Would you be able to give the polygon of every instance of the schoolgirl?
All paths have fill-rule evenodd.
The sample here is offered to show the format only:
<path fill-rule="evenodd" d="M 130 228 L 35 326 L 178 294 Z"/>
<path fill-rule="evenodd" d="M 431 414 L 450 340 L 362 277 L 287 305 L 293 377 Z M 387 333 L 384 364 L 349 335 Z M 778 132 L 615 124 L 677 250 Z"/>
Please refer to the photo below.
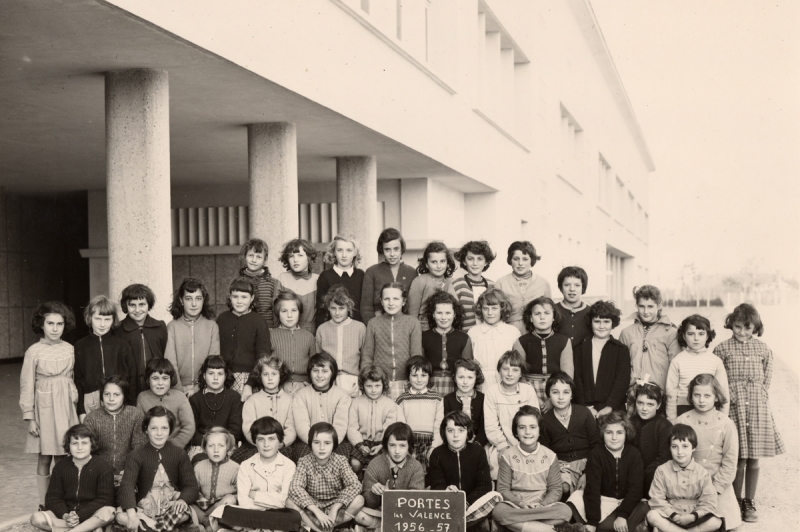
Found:
<path fill-rule="evenodd" d="M 502 354 L 511 349 L 520 335 L 519 330 L 508 322 L 512 309 L 509 301 L 504 293 L 496 287 L 486 290 L 478 299 L 476 310 L 477 325 L 468 331 L 472 346 L 473 358 L 480 364 L 485 378 L 486 386 L 497 384 L 500 380 L 499 375 L 496 370 L 497 363 Z"/>
<path fill-rule="evenodd" d="M 368 529 L 381 530 L 381 517 L 382 495 L 388 490 L 425 490 L 425 474 L 420 463 L 411 455 L 410 451 L 414 446 L 414 435 L 410 426 L 401 422 L 395 422 L 387 427 L 382 439 L 382 453 L 378 454 L 368 465 L 364 474 L 362 494 L 365 502 L 363 508 L 356 516 L 355 522 Z"/>
<path fill-rule="evenodd" d="M 529 530 L 551 530 L 551 526 L 565 524 L 571 517 L 571 509 L 565 504 L 560 502 L 561 488 L 557 455 L 538 440 L 543 416 L 538 409 L 530 405 L 524 405 L 515 414 L 512 421 L 513 433 L 515 444 L 505 449 L 500 457 L 497 490 L 504 499 L 493 510 L 492 516 L 498 524 L 515 532 L 525 532 Z"/>
<path fill-rule="evenodd" d="M 273 311 L 273 302 L 277 293 L 282 290 L 281 282 L 272 276 L 266 264 L 269 254 L 268 244 L 264 240 L 257 238 L 251 238 L 241 248 L 239 254 L 240 269 L 237 276 L 247 278 L 254 284 L 256 291 L 257 311 L 265 320 L 270 329 L 278 326 L 277 319 Z"/>
<path fill-rule="evenodd" d="M 523 319 L 523 313 L 526 305 L 535 298 L 543 296 L 551 297 L 551 290 L 548 281 L 532 272 L 532 268 L 542 258 L 537 255 L 534 245 L 528 241 L 515 241 L 509 246 L 507 256 L 507 263 L 513 268 L 511 273 L 498 279 L 495 287 L 505 293 L 511 306 L 511 313 L 508 323 L 516 327 L 521 335 L 526 333 Z"/>
<path fill-rule="evenodd" d="M 153 407 L 162 406 L 167 409 L 175 416 L 169 427 L 174 429 L 169 438 L 170 443 L 183 450 L 191 440 L 195 432 L 195 421 L 193 411 L 188 399 L 183 393 L 173 389 L 177 381 L 177 375 L 172 365 L 168 360 L 162 358 L 149 360 L 145 375 L 150 386 L 149 390 L 142 391 L 137 398 L 137 407 L 146 415 Z"/>
<path fill-rule="evenodd" d="M 435 241 L 426 245 L 421 256 L 418 260 L 419 264 L 417 270 L 418 276 L 412 282 L 408 292 L 408 312 L 410 316 L 418 318 L 423 331 L 427 330 L 429 326 L 425 314 L 425 304 L 428 298 L 437 290 L 449 291 L 451 283 L 450 279 L 456 267 L 452 254 L 443 242 Z"/>
<path fill-rule="evenodd" d="M 633 293 L 637 309 L 628 319 L 633 319 L 633 323 L 621 331 L 619 340 L 628 347 L 632 363 L 631 382 L 643 379 L 645 375 L 649 375 L 649 380 L 664 390 L 666 386 L 667 376 L 670 362 L 681 350 L 678 340 L 677 328 L 662 310 L 663 299 L 659 289 L 651 284 L 633 288 Z"/>
<path fill-rule="evenodd" d="M 83 424 L 97 436 L 97 456 L 107 462 L 112 468 L 114 475 L 114 485 L 119 487 L 124 471 L 124 465 L 128 455 L 139 446 L 146 443 L 147 439 L 141 427 L 144 414 L 139 408 L 125 404 L 125 398 L 128 394 L 129 384 L 123 379 L 115 375 L 107 378 L 101 389 L 101 397 L 102 407 L 87 414 Z"/>
<path fill-rule="evenodd" d="M 217 516 L 221 516 L 225 506 L 236 504 L 237 500 L 237 480 L 239 464 L 229 459 L 230 455 L 235 448 L 236 442 L 233 435 L 225 428 L 221 426 L 212 426 L 203 436 L 201 442 L 201 454 L 208 458 L 195 463 L 194 470 L 198 483 L 200 493 L 196 502 L 191 507 L 201 525 L 215 532 L 220 528 Z"/>
<path fill-rule="evenodd" d="M 273 352 L 284 362 L 291 373 L 291 378 L 284 383 L 287 392 L 293 393 L 303 387 L 308 386 L 309 380 L 307 372 L 308 361 L 316 352 L 316 342 L 314 334 L 305 329 L 301 328 L 300 321 L 305 309 L 303 299 L 291 290 L 283 290 L 277 294 L 274 304 L 274 310 L 280 323 L 279 327 L 270 331 Z"/>
<path fill-rule="evenodd" d="M 51 532 L 69 530 L 77 532 L 91 532 L 97 529 L 101 529 L 114 520 L 114 490 L 113 473 L 110 465 L 100 458 L 92 455 L 97 449 L 97 439 L 93 432 L 85 426 L 80 424 L 70 427 L 64 435 L 63 450 L 72 458 L 61 460 L 54 467 L 50 484 L 47 493 L 45 508 L 31 515 L 30 522 L 34 527 Z"/>
<path fill-rule="evenodd" d="M 567 495 L 586 485 L 584 472 L 589 452 L 602 441 L 593 413 L 586 407 L 573 403 L 576 385 L 572 378 L 564 372 L 557 372 L 550 375 L 546 384 L 546 392 L 552 405 L 551 409 L 543 415 L 543 419 L 540 425 L 540 441 L 558 455 L 562 492 Z"/>
<path fill-rule="evenodd" d="M 255 441 L 251 437 L 251 428 L 256 421 L 264 417 L 270 417 L 277 421 L 282 426 L 280 452 L 292 459 L 291 449 L 296 437 L 292 412 L 292 395 L 284 389 L 284 383 L 291 378 L 291 374 L 283 361 L 274 354 L 260 358 L 253 370 L 253 376 L 255 381 L 254 392 L 244 403 L 242 413 L 242 428 L 246 442 L 233 452 L 232 459 L 238 463 L 242 463 L 258 452 Z"/>
<path fill-rule="evenodd" d="M 332 287 L 324 296 L 323 303 L 328 310 L 330 320 L 324 322 L 316 330 L 316 352 L 329 352 L 336 360 L 340 370 L 335 384 L 342 388 L 354 398 L 359 395 L 359 368 L 362 350 L 366 336 L 366 327 L 363 323 L 352 318 L 354 307 L 354 302 L 346 288 L 340 285 Z"/>
<path fill-rule="evenodd" d="M 590 325 L 586 319 L 589 307 L 582 299 L 588 287 L 588 276 L 585 270 L 578 266 L 567 266 L 560 271 L 557 278 L 558 287 L 564 297 L 557 307 L 563 318 L 559 332 L 570 338 L 573 350 L 587 337 L 591 337 L 592 333 Z"/>
<path fill-rule="evenodd" d="M 393 228 L 388 228 L 380 233 L 377 243 L 377 252 L 379 256 L 383 257 L 383 261 L 368 268 L 365 273 L 361 299 L 360 310 L 365 325 L 374 317 L 382 313 L 383 287 L 388 283 L 396 282 L 402 286 L 402 290 L 407 294 L 413 280 L 418 275 L 414 267 L 404 264 L 402 259 L 406 249 L 406 244 L 400 232 Z"/>
<path fill-rule="evenodd" d="M 388 426 L 397 421 L 397 404 L 386 395 L 388 388 L 388 380 L 385 373 L 379 368 L 372 366 L 363 369 L 359 376 L 359 387 L 362 394 L 352 399 L 350 410 L 347 437 L 353 448 L 350 458 L 350 465 L 357 474 L 381 451 L 383 435 Z"/>
<path fill-rule="evenodd" d="M 433 390 L 443 396 L 454 391 L 453 375 L 455 362 L 460 359 L 472 359 L 472 346 L 468 334 L 460 330 L 463 320 L 463 310 L 457 299 L 452 295 L 442 290 L 436 290 L 428 299 L 425 306 L 425 313 L 429 326 L 428 330 L 422 332 L 422 344 L 423 354 L 434 369 L 430 379 L 430 385 Z"/>
<path fill-rule="evenodd" d="M 118 305 L 105 296 L 95 296 L 87 305 L 84 314 L 85 323 L 92 328 L 90 334 L 75 343 L 75 359 L 74 378 L 78 393 L 77 413 L 82 422 L 86 415 L 93 410 L 100 408 L 100 389 L 107 376 L 117 375 L 129 381 L 129 374 L 134 364 L 131 348 L 128 342 L 110 333 L 118 323 Z M 135 404 L 136 396 L 129 395 L 126 399 L 129 404 Z"/>
<path fill-rule="evenodd" d="M 303 239 L 293 239 L 285 244 L 281 253 L 280 261 L 286 270 L 278 276 L 278 280 L 281 284 L 284 290 L 290 290 L 298 296 L 302 303 L 302 310 L 298 322 L 300 328 L 309 332 L 313 336 L 316 330 L 315 317 L 317 281 L 319 276 L 312 271 L 313 264 L 317 256 L 317 252 L 311 243 Z"/>
<path fill-rule="evenodd" d="M 592 328 L 592 337 L 584 340 L 576 349 L 574 358 L 575 370 L 575 393 L 574 402 L 587 406 L 595 416 L 608 414 L 613 410 L 624 410 L 626 394 L 630 380 L 630 359 L 627 347 L 612 336 L 610 332 L 620 324 L 620 312 L 612 302 L 600 300 L 592 305 L 587 316 Z"/>
<path fill-rule="evenodd" d="M 741 500 L 743 521 L 756 523 L 758 516 L 754 501 L 757 489 L 760 468 L 758 460 L 762 457 L 771 457 L 785 452 L 784 442 L 777 430 L 770 410 L 768 393 L 773 371 L 773 353 L 766 344 L 754 336 L 761 336 L 764 329 L 760 315 L 752 305 L 745 303 L 739 305 L 726 317 L 725 328 L 732 330 L 732 337 L 719 344 L 713 352 L 722 359 L 730 385 L 730 416 L 736 425 L 739 438 L 739 455 L 736 477 L 733 484 L 736 497 Z"/>
<path fill-rule="evenodd" d="M 616 531 L 626 530 L 633 532 L 645 518 L 649 510 L 647 503 L 642 501 L 642 489 L 644 475 L 642 457 L 636 448 L 625 443 L 633 436 L 634 429 L 626 414 L 620 411 L 614 411 L 597 419 L 604 444 L 596 446 L 589 453 L 586 468 L 586 489 L 576 491 L 569 497 L 567 504 L 571 507 L 575 521 L 585 525 L 585 529 L 590 532 L 597 530 Z"/>
<path fill-rule="evenodd" d="M 421 330 L 417 318 L 401 313 L 406 304 L 406 295 L 404 285 L 394 282 L 385 283 L 381 291 L 381 303 L 383 307 L 383 313 L 371 320 L 367 325 L 366 337 L 362 352 L 361 367 L 377 366 L 386 374 L 389 380 L 388 395 L 394 400 L 404 392 L 407 384 L 405 368 L 408 359 L 422 354 L 421 343 Z"/>
<path fill-rule="evenodd" d="M 727 398 L 717 379 L 712 374 L 698 374 L 690 382 L 687 390 L 694 409 L 678 417 L 677 422 L 691 427 L 697 433 L 697 445 L 693 453 L 696 462 L 707 470 L 710 475 L 717 494 L 717 516 L 724 518 L 726 528 L 732 530 L 741 525 L 743 508 L 739 505 L 733 488 L 739 451 L 739 442 L 735 423 L 722 411 Z"/>
<path fill-rule="evenodd" d="M 632 392 L 629 396 L 629 401 L 632 406 L 629 410 L 630 414 L 630 419 L 635 431 L 635 437 L 630 443 L 637 448 L 642 456 L 644 467 L 644 479 L 643 494 L 647 498 L 656 469 L 671 459 L 669 434 L 672 425 L 661 412 L 661 407 L 663 403 L 663 392 L 659 386 L 651 382 L 640 381 L 633 386 Z"/>
<path fill-rule="evenodd" d="M 431 455 L 426 484 L 433 490 L 464 491 L 467 503 L 466 520 L 468 529 L 479 526 L 490 516 L 493 509 L 502 498 L 493 488 L 490 472 L 490 468 L 484 448 L 474 441 L 472 421 L 466 414 L 460 411 L 455 411 L 445 416 L 440 427 L 440 433 L 443 443 L 434 449 Z"/>
<path fill-rule="evenodd" d="M 184 450 L 170 443 L 170 435 L 175 431 L 176 417 L 169 409 L 159 405 L 153 407 L 146 412 L 141 428 L 147 434 L 148 442 L 130 453 L 125 463 L 125 473 L 117 497 L 121 511 L 116 516 L 116 522 L 131 531 L 139 530 L 144 525 L 154 530 L 169 532 L 177 525 L 190 519 L 190 505 L 198 499 L 199 487 L 190 460 Z"/>
<path fill-rule="evenodd" d="M 155 294 L 148 286 L 141 284 L 133 284 L 124 288 L 120 296 L 120 306 L 126 317 L 112 330 L 115 335 L 127 341 L 131 348 L 133 359 L 133 366 L 128 369 L 128 375 L 129 383 L 132 387 L 131 392 L 135 398 L 139 392 L 148 389 L 144 376 L 147 362 L 153 358 L 163 358 L 168 338 L 168 331 L 165 323 L 148 315 L 155 303 Z"/>
<path fill-rule="evenodd" d="M 168 339 L 164 357 L 172 363 L 178 373 L 177 389 L 185 392 L 189 397 L 199 389 L 198 375 L 200 368 L 207 357 L 220 354 L 219 325 L 213 320 L 214 314 L 208 291 L 201 281 L 195 278 L 185 278 L 174 295 L 170 310 L 173 320 L 167 325 Z"/>
<path fill-rule="evenodd" d="M 680 415 L 692 409 L 690 398 L 687 391 L 689 382 L 696 376 L 703 373 L 711 374 L 717 379 L 726 398 L 723 408 L 723 413 L 727 414 L 729 393 L 728 378 L 722 360 L 708 351 L 708 347 L 716 335 L 708 319 L 698 314 L 693 314 L 682 321 L 678 331 L 678 340 L 683 350 L 671 361 L 668 372 L 665 392 L 667 397 L 666 414 L 668 419 L 672 422 Z"/>
<path fill-rule="evenodd" d="M 431 365 L 423 356 L 417 356 L 409 359 L 406 364 L 407 378 L 410 384 L 408 391 L 400 395 L 396 401 L 398 406 L 397 413 L 398 420 L 409 424 L 414 432 L 415 443 L 412 454 L 427 472 L 428 459 L 433 449 L 442 443 L 438 429 L 444 416 L 442 395 L 429 390 L 429 379 L 431 372 Z"/>
<path fill-rule="evenodd" d="M 359 309 L 361 301 L 361 293 L 364 281 L 364 271 L 357 267 L 361 260 L 361 256 L 358 243 L 354 235 L 350 234 L 337 234 L 330 243 L 324 257 L 324 262 L 333 266 L 323 271 L 317 279 L 315 324 L 317 328 L 330 318 L 329 305 L 324 301 L 329 290 L 338 285 L 344 287 L 354 302 L 349 314 L 357 321 L 363 321 Z"/>
<path fill-rule="evenodd" d="M 229 287 L 227 304 L 229 309 L 218 316 L 217 323 L 219 327 L 220 343 L 220 354 L 227 363 L 235 378 L 232 388 L 242 395 L 243 400 L 247 399 L 248 394 L 244 393 L 248 377 L 259 357 L 271 354 L 272 350 L 270 332 L 266 322 L 259 314 L 253 312 L 256 308 L 255 287 L 247 278 L 241 277 L 232 282 Z"/>
<path fill-rule="evenodd" d="M 298 460 L 310 452 L 309 432 L 312 425 L 319 420 L 329 423 L 335 428 L 337 439 L 336 452 L 349 459 L 353 446 L 346 440 L 351 402 L 351 396 L 334 384 L 338 371 L 338 366 L 332 355 L 322 352 L 312 356 L 307 365 L 307 374 L 311 385 L 302 388 L 293 393 L 292 412 L 295 429 L 298 436 L 293 446 L 293 456 Z"/>
<path fill-rule="evenodd" d="M 73 381 L 73 369 L 75 362 L 73 347 L 62 339 L 62 335 L 76 327 L 72 311 L 61 302 L 54 301 L 40 304 L 34 313 L 31 324 L 33 331 L 40 339 L 25 351 L 20 378 L 20 396 L 19 403 L 23 418 L 28 424 L 24 453 L 38 453 L 37 468 L 37 487 L 40 505 L 44 505 L 50 479 L 50 469 L 53 456 L 60 457 L 64 455 L 63 438 L 68 429 L 79 422 L 76 407 L 78 392 Z"/>
<path fill-rule="evenodd" d="M 456 298 L 463 308 L 463 324 L 461 328 L 465 333 L 477 323 L 475 310 L 477 301 L 481 294 L 494 286 L 494 281 L 484 277 L 483 273 L 489 268 L 496 256 L 486 241 L 469 241 L 455 254 L 455 259 L 465 272 L 462 277 L 454 278 L 451 283 L 449 292 Z"/>
<path fill-rule="evenodd" d="M 484 378 L 480 366 L 476 361 L 469 359 L 460 359 L 455 361 L 454 377 L 455 391 L 445 396 L 443 400 L 444 411 L 445 415 L 455 411 L 462 411 L 472 420 L 473 426 L 474 441 L 484 446 L 488 443 L 484 426 L 484 407 L 485 395 L 475 388 L 484 383 Z"/>
<path fill-rule="evenodd" d="M 551 408 L 545 392 L 545 384 L 550 374 L 557 371 L 563 371 L 573 377 L 574 371 L 572 345 L 569 338 L 559 333 L 563 318 L 553 301 L 549 297 L 543 296 L 533 300 L 526 306 L 523 318 L 528 333 L 518 338 L 513 348 L 525 357 L 528 370 L 524 377 L 536 390 L 543 412 Z"/>
<path fill-rule="evenodd" d="M 540 408 L 536 392 L 531 385 L 521 381 L 526 365 L 523 357 L 515 351 L 509 350 L 502 355 L 497 364 L 496 369 L 501 379 L 500 383 L 485 387 L 484 413 L 485 431 L 489 444 L 487 451 L 493 480 L 497 480 L 498 464 L 499 455 L 506 449 L 515 446 L 518 442 L 514 433 L 513 419 L 518 410 L 524 405 L 529 405 L 537 409 Z"/>
<path fill-rule="evenodd" d="M 196 429 L 190 443 L 189 455 L 194 464 L 209 457 L 205 452 L 205 437 L 213 427 L 223 427 L 233 439 L 233 444 L 229 446 L 231 453 L 236 447 L 238 442 L 242 441 L 242 413 L 243 407 L 240 394 L 230 388 L 233 378 L 224 359 L 218 355 L 207 357 L 201 366 L 197 380 L 200 384 L 199 392 L 190 397 L 189 401 L 194 417 Z"/>

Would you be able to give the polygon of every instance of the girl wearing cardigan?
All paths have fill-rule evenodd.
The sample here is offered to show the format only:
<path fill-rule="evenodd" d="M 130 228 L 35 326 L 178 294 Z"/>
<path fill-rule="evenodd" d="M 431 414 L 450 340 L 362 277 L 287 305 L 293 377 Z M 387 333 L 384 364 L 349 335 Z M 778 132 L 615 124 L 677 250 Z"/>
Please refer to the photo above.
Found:
<path fill-rule="evenodd" d="M 402 258 L 406 250 L 406 244 L 400 232 L 393 228 L 387 228 L 379 236 L 377 244 L 377 253 L 385 260 L 368 268 L 365 273 L 361 294 L 360 310 L 363 322 L 367 324 L 373 318 L 382 314 L 383 287 L 388 283 L 394 282 L 402 284 L 404 292 L 409 291 L 412 281 L 417 275 L 416 269 L 403 263 Z"/>

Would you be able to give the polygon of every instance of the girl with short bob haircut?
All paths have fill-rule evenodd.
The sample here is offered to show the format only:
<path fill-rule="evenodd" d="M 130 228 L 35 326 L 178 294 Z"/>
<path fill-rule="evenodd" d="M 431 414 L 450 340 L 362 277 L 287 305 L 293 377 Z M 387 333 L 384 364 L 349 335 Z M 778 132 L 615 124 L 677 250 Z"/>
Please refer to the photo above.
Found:
<path fill-rule="evenodd" d="M 537 253 L 532 243 L 528 241 L 515 241 L 508 247 L 507 262 L 512 268 L 512 272 L 498 279 L 495 286 L 506 294 L 512 309 L 509 323 L 517 328 L 521 335 L 525 333 L 523 318 L 523 312 L 526 304 L 538 297 L 543 296 L 551 297 L 551 291 L 549 283 L 546 279 L 533 273 L 532 269 L 541 258 Z"/>
<path fill-rule="evenodd" d="M 698 314 L 693 314 L 683 320 L 678 330 L 678 341 L 683 349 L 671 362 L 669 367 L 665 392 L 667 396 L 666 414 L 668 419 L 674 423 L 677 417 L 692 409 L 690 398 L 688 394 L 688 384 L 697 374 L 706 373 L 713 375 L 718 380 L 726 398 L 729 397 L 728 377 L 723 363 L 721 359 L 708 351 L 708 347 L 716 335 L 708 319 Z M 726 405 L 723 412 L 727 414 L 728 409 Z"/>
<path fill-rule="evenodd" d="M 313 332 L 302 327 L 301 321 L 306 309 L 304 299 L 291 290 L 281 290 L 274 301 L 274 311 L 280 324 L 278 327 L 270 330 L 270 336 L 273 353 L 283 360 L 292 374 L 292 378 L 285 384 L 286 391 L 294 393 L 303 387 L 308 385 L 309 379 L 307 371 L 308 360 L 316 353 L 316 340 Z M 252 386 L 252 380 L 248 384 Z"/>
<path fill-rule="evenodd" d="M 499 383 L 499 377 L 495 368 L 501 355 L 512 348 L 520 334 L 518 329 L 508 323 L 512 308 L 506 294 L 496 287 L 487 290 L 478 298 L 476 309 L 477 325 L 469 330 L 469 335 L 472 345 L 473 357 L 481 366 L 486 382 L 486 387 Z"/>
<path fill-rule="evenodd" d="M 557 286 L 563 297 L 562 301 L 557 306 L 563 317 L 563 323 L 559 332 L 570 338 L 573 349 L 584 339 L 591 336 L 591 329 L 585 318 L 590 307 L 582 300 L 588 286 L 588 276 L 585 270 L 579 266 L 566 266 L 559 273 L 557 277 Z"/>
<path fill-rule="evenodd" d="M 73 345 L 61 339 L 64 333 L 74 329 L 75 321 L 71 310 L 61 302 L 51 301 L 38 306 L 32 318 L 31 325 L 33 331 L 40 339 L 26 350 L 20 377 L 20 392 L 19 403 L 23 419 L 28 425 L 24 453 L 38 454 L 37 473 L 37 486 L 40 505 L 44 505 L 50 477 L 50 468 L 54 456 L 63 456 L 63 436 L 70 427 L 79 423 L 76 407 L 78 392 L 72 376 L 75 360 Z"/>
<path fill-rule="evenodd" d="M 75 343 L 75 364 L 74 377 L 78 392 L 77 412 L 82 421 L 86 414 L 100 407 L 100 389 L 107 376 L 118 375 L 129 381 L 135 364 L 130 345 L 127 341 L 113 334 L 113 329 L 119 324 L 117 304 L 102 294 L 94 298 L 88 303 L 84 312 L 85 323 L 92 329 L 89 334 Z M 129 404 L 135 403 L 137 397 L 133 396 L 133 386 L 127 400 Z"/>
<path fill-rule="evenodd" d="M 382 313 L 382 290 L 386 283 L 395 282 L 399 283 L 403 286 L 403 290 L 407 292 L 410 288 L 412 281 L 417 275 L 415 268 L 403 263 L 403 255 L 406 251 L 406 244 L 400 232 L 393 228 L 388 228 L 381 232 L 378 238 L 376 247 L 378 255 L 384 260 L 368 268 L 365 273 L 361 294 L 360 310 L 363 322 L 367 324 L 373 318 Z"/>
<path fill-rule="evenodd" d="M 236 450 L 236 442 L 242 441 L 242 413 L 243 407 L 240 394 L 231 388 L 234 378 L 222 356 L 216 355 L 207 358 L 202 365 L 197 378 L 199 385 L 199 391 L 188 399 L 194 415 L 196 429 L 190 443 L 190 456 L 195 463 L 206 459 L 204 438 L 215 427 L 223 427 L 234 440 L 234 444 L 230 446 L 230 451 Z"/>
<path fill-rule="evenodd" d="M 313 272 L 313 266 L 317 256 L 317 252 L 313 245 L 306 240 L 297 238 L 289 241 L 284 245 L 279 260 L 286 270 L 277 277 L 284 290 L 290 290 L 299 296 L 302 301 L 302 309 L 298 325 L 313 335 L 316 329 L 315 318 L 317 283 L 319 275 Z"/>
<path fill-rule="evenodd" d="M 473 359 L 460 359 L 455 361 L 453 378 L 455 386 L 455 391 L 445 396 L 443 400 L 444 411 L 445 415 L 455 411 L 463 411 L 472 421 L 475 441 L 484 446 L 488 443 L 486 436 L 484 424 L 484 407 L 485 395 L 476 389 L 484 383 L 484 378 L 480 365 Z"/>
<path fill-rule="evenodd" d="M 350 458 L 350 462 L 353 469 L 357 473 L 373 459 L 381 450 L 381 443 L 385 430 L 397 421 L 397 404 L 388 397 L 388 379 L 382 370 L 374 366 L 369 366 L 361 370 L 358 381 L 361 394 L 353 399 L 350 407 L 347 437 L 353 448 Z"/>
<path fill-rule="evenodd" d="M 54 532 L 68 530 L 79 532 L 91 532 L 97 529 L 101 529 L 114 520 L 114 487 L 113 472 L 110 466 L 102 459 L 92 455 L 98 450 L 97 439 L 93 432 L 84 425 L 78 424 L 69 428 L 64 434 L 63 449 L 71 459 L 60 460 L 54 467 L 44 509 L 34 513 L 30 519 L 30 524 L 39 529 Z"/>
<path fill-rule="evenodd" d="M 176 388 L 190 396 L 199 389 L 198 372 L 206 357 L 220 355 L 220 343 L 219 328 L 214 318 L 214 312 L 207 289 L 199 279 L 189 277 L 184 279 L 174 295 L 170 309 L 173 319 L 167 326 L 168 336 L 164 357 L 171 362 L 178 372 L 178 381 Z"/>
<path fill-rule="evenodd" d="M 418 276 L 412 282 L 408 292 L 408 312 L 410 316 L 419 318 L 422 331 L 428 330 L 429 325 L 425 315 L 426 300 L 437 290 L 449 291 L 451 282 L 450 280 L 456 267 L 452 254 L 444 243 L 439 241 L 435 241 L 428 244 L 424 249 L 419 259 L 417 270 Z"/>
<path fill-rule="evenodd" d="M 453 374 L 456 360 L 472 358 L 472 346 L 468 334 L 460 330 L 463 318 L 463 309 L 457 299 L 451 294 L 442 290 L 436 290 L 427 301 L 425 305 L 425 314 L 430 328 L 422 333 L 422 347 L 424 356 L 432 365 L 433 373 L 430 380 L 431 388 L 438 393 L 444 396 L 454 391 Z"/>
<path fill-rule="evenodd" d="M 483 273 L 489 268 L 496 256 L 487 241 L 469 241 L 455 254 L 455 259 L 465 272 L 464 276 L 453 279 L 451 285 L 450 292 L 459 302 L 464 310 L 463 330 L 466 332 L 476 324 L 475 307 L 477 300 L 483 292 L 494 286 L 494 281 L 484 277 Z"/>
<path fill-rule="evenodd" d="M 731 387 L 730 415 L 737 427 L 739 439 L 739 457 L 736 477 L 733 484 L 736 497 L 741 499 L 743 510 L 743 521 L 756 522 L 758 518 L 754 500 L 757 488 L 760 469 L 758 460 L 762 457 L 771 457 L 785 452 L 785 446 L 777 429 L 770 409 L 768 392 L 772 377 L 774 359 L 771 349 L 763 342 L 754 336 L 761 336 L 764 328 L 761 318 L 755 307 L 747 303 L 739 304 L 725 319 L 725 328 L 732 331 L 732 336 L 715 347 L 714 352 L 723 362 Z"/>
<path fill-rule="evenodd" d="M 657 468 L 671 459 L 670 442 L 669 435 L 672 425 L 660 411 L 663 404 L 663 392 L 657 384 L 639 380 L 629 389 L 628 400 L 629 406 L 628 413 L 635 430 L 635 436 L 631 442 L 641 453 L 644 466 L 644 484 L 643 495 L 647 498 Z"/>
<path fill-rule="evenodd" d="M 195 420 L 191 405 L 185 394 L 171 389 L 177 382 L 177 375 L 172 364 L 167 360 L 162 358 L 149 360 L 145 375 L 151 389 L 140 392 L 137 401 L 137 405 L 145 414 L 157 406 L 162 406 L 168 409 L 175 419 L 171 425 L 170 443 L 183 450 L 190 441 L 195 432 Z"/>
<path fill-rule="evenodd" d="M 264 240 L 257 238 L 250 238 L 242 247 L 239 252 L 239 259 L 240 265 L 239 276 L 247 278 L 254 284 L 257 294 L 258 305 L 257 310 L 267 323 L 269 328 L 277 326 L 277 320 L 273 312 L 273 303 L 274 297 L 282 288 L 281 283 L 271 275 L 270 271 L 266 264 L 269 254 L 269 246 Z"/>

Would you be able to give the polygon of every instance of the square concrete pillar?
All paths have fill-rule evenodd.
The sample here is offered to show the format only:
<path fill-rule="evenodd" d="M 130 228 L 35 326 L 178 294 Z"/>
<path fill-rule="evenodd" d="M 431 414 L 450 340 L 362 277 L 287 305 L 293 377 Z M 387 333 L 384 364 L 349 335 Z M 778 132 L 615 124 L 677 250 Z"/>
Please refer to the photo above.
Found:
<path fill-rule="evenodd" d="M 362 260 L 358 267 L 365 269 L 375 263 L 377 258 L 371 250 L 375 248 L 379 232 L 377 224 L 377 165 L 375 156 L 354 156 L 350 157 L 337 157 L 336 162 L 337 188 L 337 217 L 339 234 L 353 234 L 359 242 Z"/>
<path fill-rule="evenodd" d="M 156 305 L 150 314 L 159 319 L 168 320 L 172 289 L 172 264 L 170 190 L 169 96 L 168 72 L 161 70 L 138 69 L 105 73 L 107 173 L 107 189 L 109 276 L 109 297 L 117 300 L 124 287 L 132 283 L 147 284 L 156 294 Z"/>

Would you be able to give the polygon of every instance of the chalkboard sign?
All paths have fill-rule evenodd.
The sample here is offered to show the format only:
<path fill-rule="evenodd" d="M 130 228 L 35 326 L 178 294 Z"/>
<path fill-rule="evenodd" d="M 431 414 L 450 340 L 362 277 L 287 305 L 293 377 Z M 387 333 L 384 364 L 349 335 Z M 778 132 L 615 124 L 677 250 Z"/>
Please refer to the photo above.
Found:
<path fill-rule="evenodd" d="M 382 497 L 382 532 L 466 532 L 466 501 L 464 492 L 404 490 L 386 490 Z"/>

